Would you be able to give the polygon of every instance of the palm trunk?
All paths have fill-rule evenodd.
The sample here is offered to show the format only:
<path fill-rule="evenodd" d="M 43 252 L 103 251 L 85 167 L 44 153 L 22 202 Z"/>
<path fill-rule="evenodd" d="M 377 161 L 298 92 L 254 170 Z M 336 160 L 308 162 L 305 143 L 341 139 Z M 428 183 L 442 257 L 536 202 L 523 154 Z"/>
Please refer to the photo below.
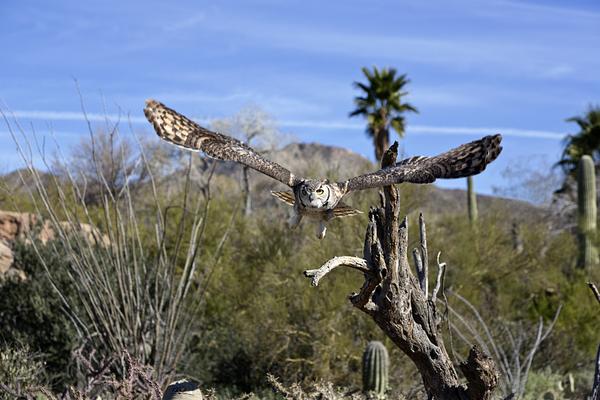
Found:
<path fill-rule="evenodd" d="M 375 150 L 376 162 L 380 162 L 384 153 L 389 147 L 389 133 L 388 129 L 382 128 L 378 129 L 374 129 L 374 140 Z"/>

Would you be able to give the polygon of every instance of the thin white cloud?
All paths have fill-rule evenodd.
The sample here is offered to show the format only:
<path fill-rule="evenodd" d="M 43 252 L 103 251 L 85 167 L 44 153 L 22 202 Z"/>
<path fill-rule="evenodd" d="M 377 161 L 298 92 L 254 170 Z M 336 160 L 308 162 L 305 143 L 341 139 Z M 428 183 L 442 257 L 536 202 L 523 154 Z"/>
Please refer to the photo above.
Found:
<path fill-rule="evenodd" d="M 460 135 L 474 135 L 479 136 L 487 134 L 491 134 L 500 133 L 505 136 L 511 136 L 525 138 L 532 138 L 558 140 L 562 140 L 565 136 L 564 134 L 556 132 L 537 130 L 520 129 L 516 128 L 490 127 L 448 127 L 438 126 L 416 125 L 408 126 L 407 129 L 409 133 L 411 132 L 429 134 Z"/>
<path fill-rule="evenodd" d="M 166 92 L 153 95 L 152 98 L 160 99 L 163 102 L 182 102 L 205 103 L 227 102 L 242 101 L 247 101 L 255 96 L 250 92 L 238 92 L 222 95 L 211 95 L 204 93 L 192 92 L 186 91 L 188 92 Z"/>
<path fill-rule="evenodd" d="M 54 137 L 75 137 L 88 136 L 87 131 L 72 131 L 52 130 L 54 131 L 46 130 L 36 130 L 36 136 L 41 137 L 47 137 L 45 136 Z M 12 138 L 11 131 L 4 131 L 0 130 L 0 138 Z M 20 133 L 16 135 L 20 137 Z M 12 133 L 15 134 L 15 132 Z"/>
<path fill-rule="evenodd" d="M 114 122 L 119 121 L 127 122 L 129 120 L 133 123 L 142 123 L 146 122 L 146 119 L 142 117 L 131 116 L 115 114 L 108 114 L 88 113 L 85 115 L 81 112 L 55 111 L 14 111 L 6 113 L 9 117 L 14 116 L 15 118 L 48 120 L 52 121 L 56 120 L 67 121 L 85 121 L 86 119 L 92 122 L 105 122 L 107 119 Z"/>
<path fill-rule="evenodd" d="M 500 133 L 506 136 L 555 140 L 561 140 L 565 137 L 563 133 L 540 130 L 534 130 L 505 127 L 471 127 L 449 126 L 411 125 L 406 127 L 408 133 L 443 135 L 480 135 L 496 133 Z M 277 124 L 284 127 L 347 130 L 364 130 L 364 124 L 335 120 L 308 120 L 278 120 Z M 36 111 L 15 111 L 11 113 L 17 118 L 32 119 L 74 121 L 85 121 L 86 117 L 80 112 Z M 127 116 L 115 114 L 107 114 L 87 113 L 87 120 L 94 122 L 103 122 L 107 119 L 114 122 L 120 118 L 123 122 L 127 122 Z M 142 117 L 130 116 L 129 120 L 136 124 L 146 124 L 147 120 Z M 207 124 L 211 120 L 204 118 L 193 118 L 196 122 Z"/>
<path fill-rule="evenodd" d="M 479 136 L 489 134 L 501 133 L 501 135 L 525 138 L 532 138 L 556 140 L 562 140 L 565 135 L 561 133 L 548 131 L 513 128 L 491 127 L 466 127 L 444 126 L 414 125 L 410 125 L 406 127 L 408 133 L 428 134 L 439 135 L 470 135 Z M 306 127 L 311 128 L 334 129 L 365 130 L 364 124 L 344 122 L 342 121 L 315 121 L 305 120 L 301 121 L 287 120 L 279 121 L 279 125 L 291 127 Z"/>

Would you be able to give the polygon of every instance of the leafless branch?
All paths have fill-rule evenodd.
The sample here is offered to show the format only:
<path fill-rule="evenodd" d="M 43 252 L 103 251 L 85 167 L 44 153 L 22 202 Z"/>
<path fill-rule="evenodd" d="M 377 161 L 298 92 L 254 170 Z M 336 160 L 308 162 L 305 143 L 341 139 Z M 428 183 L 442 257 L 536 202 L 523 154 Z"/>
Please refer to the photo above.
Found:
<path fill-rule="evenodd" d="M 340 257 L 334 257 L 317 269 L 309 270 L 304 271 L 304 276 L 312 278 L 310 283 L 314 286 L 317 286 L 323 277 L 337 267 L 344 266 L 356 269 L 367 274 L 372 273 L 368 267 L 367 262 L 364 258 L 345 256 Z"/>
<path fill-rule="evenodd" d="M 437 276 L 436 285 L 432 293 L 432 299 L 434 303 L 437 301 L 437 296 L 440 291 L 444 292 L 444 282 L 446 267 L 446 263 L 440 263 L 440 260 L 441 252 L 438 252 L 437 257 L 438 274 Z"/>
<path fill-rule="evenodd" d="M 505 395 L 514 394 L 518 399 L 523 396 L 532 362 L 542 343 L 549 336 L 553 329 L 562 309 L 562 304 L 558 307 L 551 322 L 546 326 L 541 318 L 538 323 L 533 337 L 528 336 L 529 327 L 524 327 L 519 324 L 515 324 L 512 330 L 506 325 L 499 326 L 501 331 L 493 332 L 492 328 L 487 324 L 477 309 L 464 297 L 456 293 L 451 294 L 465 305 L 475 320 L 476 325 L 469 321 L 468 313 L 462 313 L 454 307 L 450 307 L 450 312 L 455 322 L 449 323 L 452 329 L 464 343 L 471 347 L 473 341 L 487 352 L 494 356 L 496 363 L 502 372 L 502 387 Z"/>
<path fill-rule="evenodd" d="M 427 246 L 426 231 L 424 216 L 420 212 L 419 217 L 420 250 L 422 265 L 421 272 L 418 277 L 426 298 L 429 294 L 428 283 L 428 272 L 429 262 Z"/>

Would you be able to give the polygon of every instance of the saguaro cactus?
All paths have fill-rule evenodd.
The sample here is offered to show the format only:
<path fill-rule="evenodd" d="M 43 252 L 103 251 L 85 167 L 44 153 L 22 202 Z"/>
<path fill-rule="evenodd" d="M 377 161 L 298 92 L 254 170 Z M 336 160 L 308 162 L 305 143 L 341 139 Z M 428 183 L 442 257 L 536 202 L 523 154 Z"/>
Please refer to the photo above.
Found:
<path fill-rule="evenodd" d="M 468 213 L 469 219 L 471 223 L 475 223 L 478 217 L 477 201 L 476 196 L 474 189 L 473 177 L 469 176 L 467 179 L 467 184 L 468 206 Z"/>
<path fill-rule="evenodd" d="M 371 341 L 368 344 L 363 355 L 363 388 L 365 392 L 374 392 L 380 397 L 384 396 L 387 389 L 388 383 L 389 355 L 386 348 L 380 341 Z"/>
<path fill-rule="evenodd" d="M 579 254 L 578 267 L 587 268 L 599 262 L 599 257 L 595 242 L 597 227 L 597 217 L 596 186 L 595 167 L 593 159 L 587 155 L 583 155 L 579 162 L 577 174 L 578 188 L 578 228 Z"/>

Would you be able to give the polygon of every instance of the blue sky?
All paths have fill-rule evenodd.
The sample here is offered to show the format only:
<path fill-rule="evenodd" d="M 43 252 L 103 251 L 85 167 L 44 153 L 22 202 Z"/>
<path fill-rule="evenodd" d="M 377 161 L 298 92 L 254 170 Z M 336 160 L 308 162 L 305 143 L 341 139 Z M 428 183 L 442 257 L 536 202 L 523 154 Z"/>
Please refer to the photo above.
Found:
<path fill-rule="evenodd" d="M 402 143 L 406 154 L 434 154 L 483 135 L 499 132 L 504 134 L 504 151 L 500 159 L 476 180 L 479 192 L 490 193 L 493 187 L 507 184 L 500 173 L 509 165 L 531 159 L 545 159 L 553 163 L 560 154 L 561 137 L 575 128 L 564 119 L 584 112 L 590 103 L 600 103 L 600 4 L 596 1 L 373 1 L 160 1 L 0 1 L 0 44 L 3 50 L 0 65 L 0 107 L 14 113 L 26 128 L 32 124 L 40 135 L 52 128 L 61 144 L 68 147 L 88 133 L 81 117 L 79 99 L 73 79 L 78 79 L 88 112 L 93 114 L 130 112 L 136 133 L 153 135 L 141 112 L 146 98 L 155 98 L 188 115 L 201 119 L 230 116 L 249 103 L 261 106 L 276 118 L 282 131 L 292 134 L 302 141 L 341 145 L 372 158 L 372 145 L 364 133 L 364 121 L 347 118 L 356 92 L 351 82 L 362 79 L 361 66 L 393 66 L 410 77 L 408 100 L 420 109 L 420 114 L 408 116 L 407 137 Z M 21 166 L 5 124 L 0 125 L 0 168 L 5 171 Z M 444 187 L 464 187 L 464 182 L 446 181 Z"/>

